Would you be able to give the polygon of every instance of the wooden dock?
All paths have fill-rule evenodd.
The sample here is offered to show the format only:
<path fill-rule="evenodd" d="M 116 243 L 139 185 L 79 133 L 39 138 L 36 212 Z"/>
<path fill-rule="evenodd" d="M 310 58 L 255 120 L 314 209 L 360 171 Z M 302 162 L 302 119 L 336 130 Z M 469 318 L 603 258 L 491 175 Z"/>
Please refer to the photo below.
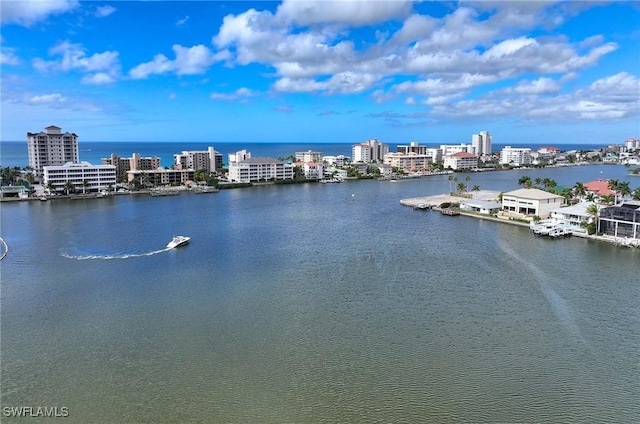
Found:
<path fill-rule="evenodd" d="M 449 216 L 456 216 L 460 215 L 460 212 L 456 210 L 449 208 L 444 208 L 446 209 L 441 209 L 441 214 Z"/>

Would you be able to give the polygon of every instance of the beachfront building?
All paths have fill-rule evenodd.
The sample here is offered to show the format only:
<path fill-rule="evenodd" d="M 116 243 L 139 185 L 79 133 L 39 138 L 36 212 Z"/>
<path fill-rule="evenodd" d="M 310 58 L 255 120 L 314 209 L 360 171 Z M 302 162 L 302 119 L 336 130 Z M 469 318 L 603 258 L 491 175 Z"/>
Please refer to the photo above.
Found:
<path fill-rule="evenodd" d="M 444 168 L 450 168 L 454 170 L 465 169 L 476 169 L 478 166 L 478 156 L 474 154 L 462 151 L 444 157 Z"/>
<path fill-rule="evenodd" d="M 460 152 L 474 153 L 473 146 L 465 143 L 454 145 L 440 145 L 439 149 L 443 158 Z"/>
<path fill-rule="evenodd" d="M 323 162 L 324 157 L 322 152 L 316 152 L 309 150 L 305 152 L 296 152 L 295 157 L 297 162 L 305 162 L 316 163 Z"/>
<path fill-rule="evenodd" d="M 228 154 L 228 160 L 229 164 L 236 162 L 238 162 L 251 158 L 251 153 L 249 152 L 245 149 L 243 149 L 243 150 Z"/>
<path fill-rule="evenodd" d="M 143 157 L 138 153 L 133 153 L 131 157 L 127 158 L 120 157 L 116 154 L 111 154 L 110 157 L 101 159 L 102 165 L 113 165 L 116 169 L 116 176 L 119 181 L 126 179 L 127 172 L 131 170 L 153 170 L 160 167 L 160 158 L 156 156 L 150 157 Z"/>
<path fill-rule="evenodd" d="M 564 197 L 538 189 L 532 188 L 530 189 L 520 189 L 504 193 L 502 199 L 502 213 L 507 216 L 523 218 L 538 216 L 541 218 L 548 218 L 552 210 L 560 208 L 564 201 Z"/>
<path fill-rule="evenodd" d="M 68 162 L 75 163 L 79 162 L 78 147 L 78 136 L 74 133 L 62 132 L 60 127 L 51 125 L 47 127 L 43 131 L 36 133 L 27 132 L 27 142 L 29 165 L 33 170 L 34 176 L 41 177 L 45 166 L 65 165 Z"/>
<path fill-rule="evenodd" d="M 346 165 L 350 162 L 350 159 L 344 155 L 339 155 L 337 156 L 324 156 L 323 161 L 325 163 L 328 165 L 333 166 L 342 167 Z"/>
<path fill-rule="evenodd" d="M 531 148 L 512 148 L 511 146 L 507 146 L 502 149 L 500 156 L 500 163 L 504 165 L 518 166 L 529 165 L 531 164 Z"/>
<path fill-rule="evenodd" d="M 599 222 L 600 232 L 610 236 L 637 239 L 640 239 L 640 201 L 624 201 L 619 205 L 607 207 L 602 209 L 599 214 Z"/>
<path fill-rule="evenodd" d="M 384 157 L 384 163 L 405 172 L 411 172 L 428 171 L 430 168 L 430 164 L 434 162 L 433 155 L 423 154 L 413 152 L 405 153 L 395 152 L 397 153 L 387 153 Z"/>
<path fill-rule="evenodd" d="M 426 155 L 429 147 L 422 145 L 414 141 L 407 145 L 397 145 L 396 152 L 403 154 L 408 154 L 412 153 L 420 155 Z"/>
<path fill-rule="evenodd" d="M 378 162 L 383 162 L 385 156 L 389 151 L 389 145 L 380 142 L 376 139 L 371 139 L 361 143 L 352 145 L 352 158 L 353 162 L 361 162 L 365 163 Z"/>
<path fill-rule="evenodd" d="M 491 144 L 492 140 L 491 136 L 488 131 L 482 131 L 478 134 L 472 134 L 472 146 L 474 150 L 473 152 L 478 156 L 491 155 L 492 150 L 492 146 Z"/>
<path fill-rule="evenodd" d="M 157 168 L 152 170 L 133 170 L 127 171 L 127 180 L 130 184 L 136 180 L 143 186 L 179 185 L 195 180 L 195 169 L 180 169 L 182 170 Z"/>
<path fill-rule="evenodd" d="M 629 139 L 625 141 L 625 146 L 627 150 L 628 151 L 640 151 L 640 139 Z"/>
<path fill-rule="evenodd" d="M 229 163 L 229 180 L 233 182 L 253 182 L 277 180 L 293 179 L 294 175 L 294 164 L 286 163 L 276 159 L 267 157 L 258 157 L 254 158 L 250 157 L 246 159 Z"/>
<path fill-rule="evenodd" d="M 213 147 L 209 146 L 205 151 L 183 151 L 179 154 L 174 154 L 174 163 L 173 168 L 178 170 L 185 169 L 203 170 L 210 173 L 215 171 L 223 167 L 223 157 L 221 153 L 215 151 Z"/>
<path fill-rule="evenodd" d="M 322 179 L 324 176 L 324 164 L 321 162 L 297 162 L 294 166 L 300 167 L 304 173 L 306 179 Z"/>
<path fill-rule="evenodd" d="M 64 192 L 69 182 L 73 185 L 76 192 L 96 192 L 109 189 L 116 184 L 116 168 L 112 165 L 93 165 L 88 162 L 84 161 L 79 163 L 68 162 L 63 165 L 51 165 L 43 167 L 43 185 L 47 187 L 52 187 L 53 191 L 60 192 Z"/>

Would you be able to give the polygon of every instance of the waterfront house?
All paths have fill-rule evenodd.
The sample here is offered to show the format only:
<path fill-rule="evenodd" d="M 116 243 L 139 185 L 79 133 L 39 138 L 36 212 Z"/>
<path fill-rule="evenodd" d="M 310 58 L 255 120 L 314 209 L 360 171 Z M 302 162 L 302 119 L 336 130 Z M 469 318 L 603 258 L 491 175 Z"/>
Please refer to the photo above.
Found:
<path fill-rule="evenodd" d="M 564 203 L 564 197 L 538 189 L 532 188 L 530 189 L 520 189 L 509 192 L 503 194 L 502 201 L 502 213 L 507 216 L 522 218 L 530 218 L 534 216 L 538 216 L 542 218 L 548 218 L 552 210 L 559 208 Z"/>
<path fill-rule="evenodd" d="M 133 170 L 127 171 L 127 180 L 129 183 L 133 182 L 136 178 L 144 185 L 151 185 L 156 186 L 160 185 L 181 184 L 195 180 L 195 169 L 168 169 L 158 168 L 153 170 Z"/>
<path fill-rule="evenodd" d="M 614 196 L 615 194 L 609 187 L 609 180 L 605 180 L 599 179 L 598 180 L 592 181 L 584 184 L 585 189 L 587 193 L 591 193 L 595 195 L 598 201 L 602 196 L 607 196 L 609 195 Z"/>
<path fill-rule="evenodd" d="M 300 167 L 303 171 L 306 179 L 322 179 L 324 176 L 324 164 L 321 162 L 296 162 L 295 166 Z"/>
<path fill-rule="evenodd" d="M 582 222 L 592 223 L 594 219 L 593 215 L 587 212 L 587 209 L 591 206 L 596 204 L 592 202 L 582 202 L 571 206 L 555 209 L 550 212 L 550 218 L 556 222 L 560 222 L 573 229 L 579 229 Z"/>
<path fill-rule="evenodd" d="M 425 171 L 429 170 L 430 164 L 434 162 L 433 154 L 424 154 L 411 152 L 405 153 L 395 152 L 397 153 L 387 153 L 384 157 L 384 164 L 388 165 L 391 167 L 395 167 L 402 171 L 410 172 Z"/>
<path fill-rule="evenodd" d="M 502 207 L 500 203 L 477 199 L 469 199 L 460 202 L 460 209 L 489 215 L 498 213 Z"/>
<path fill-rule="evenodd" d="M 604 234 L 616 237 L 623 237 L 636 239 L 640 239 L 640 201 L 625 201 L 619 205 L 603 208 L 600 212 L 600 231 Z"/>

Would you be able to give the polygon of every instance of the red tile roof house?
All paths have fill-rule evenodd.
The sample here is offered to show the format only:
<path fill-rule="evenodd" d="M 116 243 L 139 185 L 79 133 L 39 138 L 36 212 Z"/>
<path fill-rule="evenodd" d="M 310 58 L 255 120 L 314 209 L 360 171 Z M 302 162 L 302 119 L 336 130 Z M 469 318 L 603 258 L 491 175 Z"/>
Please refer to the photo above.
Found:
<path fill-rule="evenodd" d="M 603 180 L 600 179 L 590 182 L 584 184 L 586 191 L 591 192 L 598 196 L 615 195 L 615 192 L 610 189 L 608 185 L 610 180 Z"/>

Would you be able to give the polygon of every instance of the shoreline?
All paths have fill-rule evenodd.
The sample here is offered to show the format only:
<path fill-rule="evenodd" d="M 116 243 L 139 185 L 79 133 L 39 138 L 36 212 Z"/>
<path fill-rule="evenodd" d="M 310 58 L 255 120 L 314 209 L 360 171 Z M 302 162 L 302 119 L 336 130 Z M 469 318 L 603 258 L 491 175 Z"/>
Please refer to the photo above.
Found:
<path fill-rule="evenodd" d="M 445 203 L 456 203 L 467 198 L 466 197 L 442 194 L 436 195 L 403 199 L 399 200 L 401 205 L 411 207 L 415 209 L 432 209 L 436 211 L 441 211 L 440 204 Z M 635 247 L 640 248 L 640 243 L 634 244 L 636 239 L 631 239 L 618 237 L 614 237 L 607 235 L 590 235 L 585 232 L 574 231 L 572 230 L 571 235 L 582 239 L 608 243 L 618 246 L 631 248 Z M 471 212 L 457 209 L 458 215 L 504 224 L 512 225 L 529 228 L 530 224 L 518 221 L 486 215 Z M 484 190 L 477 192 L 471 192 L 472 199 L 483 200 L 493 200 L 497 201 L 497 194 L 495 198 L 490 198 L 492 193 L 500 193 L 494 191 Z M 479 193 L 479 196 L 474 196 L 473 193 Z"/>

